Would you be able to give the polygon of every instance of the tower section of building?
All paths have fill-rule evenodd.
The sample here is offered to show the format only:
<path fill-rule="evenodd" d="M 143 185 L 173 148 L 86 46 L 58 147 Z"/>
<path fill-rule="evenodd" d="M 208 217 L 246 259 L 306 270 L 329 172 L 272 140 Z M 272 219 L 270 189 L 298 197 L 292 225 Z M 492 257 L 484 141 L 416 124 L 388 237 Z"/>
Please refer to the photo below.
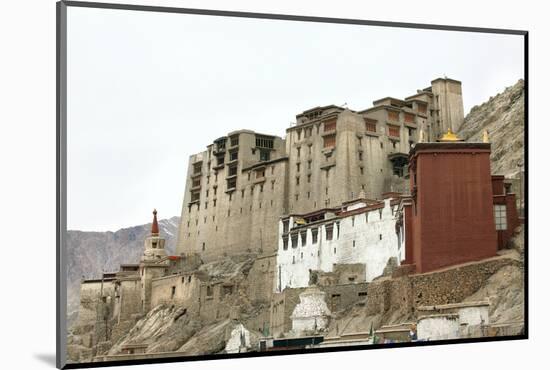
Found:
<path fill-rule="evenodd" d="M 202 152 L 190 157 L 177 246 L 177 253 L 199 253 L 202 259 L 207 261 L 224 256 L 245 253 L 258 253 L 263 254 L 276 251 L 277 223 L 280 215 L 286 211 L 285 197 L 286 187 L 286 158 L 283 139 L 275 136 L 256 133 L 248 130 L 239 130 L 217 139 Z"/>

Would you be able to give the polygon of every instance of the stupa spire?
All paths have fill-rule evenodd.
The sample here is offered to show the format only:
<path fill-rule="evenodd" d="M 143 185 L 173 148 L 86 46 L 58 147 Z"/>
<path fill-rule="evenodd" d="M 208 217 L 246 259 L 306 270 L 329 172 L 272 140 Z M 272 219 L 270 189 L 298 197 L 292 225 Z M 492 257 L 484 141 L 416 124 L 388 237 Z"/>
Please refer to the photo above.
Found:
<path fill-rule="evenodd" d="M 153 216 L 153 221 L 151 231 L 151 235 L 154 236 L 158 236 L 159 234 L 159 230 L 157 218 L 157 211 L 155 208 L 153 211 L 154 218 Z"/>

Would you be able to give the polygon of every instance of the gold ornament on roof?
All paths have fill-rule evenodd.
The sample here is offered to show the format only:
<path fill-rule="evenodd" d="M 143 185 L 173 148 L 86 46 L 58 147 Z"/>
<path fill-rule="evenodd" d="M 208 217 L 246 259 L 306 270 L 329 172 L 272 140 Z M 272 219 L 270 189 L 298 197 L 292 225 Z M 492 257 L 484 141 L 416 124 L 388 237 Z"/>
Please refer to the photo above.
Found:
<path fill-rule="evenodd" d="M 460 139 L 456 134 L 452 132 L 451 128 L 448 128 L 448 129 L 447 133 L 442 136 L 438 141 L 441 142 L 459 142 L 464 140 L 462 139 Z"/>

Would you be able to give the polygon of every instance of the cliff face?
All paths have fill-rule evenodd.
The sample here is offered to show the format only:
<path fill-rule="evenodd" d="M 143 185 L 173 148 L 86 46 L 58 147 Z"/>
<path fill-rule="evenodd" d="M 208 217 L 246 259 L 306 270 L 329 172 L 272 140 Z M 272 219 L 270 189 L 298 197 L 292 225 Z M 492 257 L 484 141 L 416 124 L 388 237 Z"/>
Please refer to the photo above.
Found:
<path fill-rule="evenodd" d="M 76 317 L 79 303 L 79 289 L 81 279 L 99 278 L 103 272 L 109 272 L 118 271 L 120 263 L 138 263 L 143 250 L 143 244 L 146 237 L 150 234 L 151 224 L 146 224 L 128 228 L 124 228 L 114 232 L 88 232 L 73 230 L 69 230 L 67 234 L 67 251 L 68 277 L 67 281 L 68 291 L 68 318 L 70 327 Z M 168 254 L 173 254 L 175 250 L 179 217 L 174 217 L 159 221 L 160 234 L 166 239 L 165 247 Z"/>
<path fill-rule="evenodd" d="M 507 88 L 502 92 L 481 105 L 474 106 L 466 117 L 458 133 L 463 138 L 467 141 L 482 141 L 484 129 L 488 131 L 492 149 L 491 159 L 492 163 L 492 173 L 514 178 L 519 171 L 518 162 L 523 165 L 524 151 L 524 135 L 525 131 L 524 118 L 524 82 L 521 78 L 516 84 Z"/>

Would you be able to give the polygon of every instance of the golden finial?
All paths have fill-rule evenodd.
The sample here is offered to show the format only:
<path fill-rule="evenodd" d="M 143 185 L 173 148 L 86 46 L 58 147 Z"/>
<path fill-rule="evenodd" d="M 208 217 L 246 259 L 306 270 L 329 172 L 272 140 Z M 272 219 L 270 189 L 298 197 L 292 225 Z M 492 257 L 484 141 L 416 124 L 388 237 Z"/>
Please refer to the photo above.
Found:
<path fill-rule="evenodd" d="M 449 126 L 447 133 L 442 136 L 438 141 L 441 142 L 453 142 L 464 141 L 455 134 L 453 133 L 450 127 Z"/>
<path fill-rule="evenodd" d="M 483 135 L 483 143 L 489 143 L 489 135 L 488 130 L 484 130 Z"/>

